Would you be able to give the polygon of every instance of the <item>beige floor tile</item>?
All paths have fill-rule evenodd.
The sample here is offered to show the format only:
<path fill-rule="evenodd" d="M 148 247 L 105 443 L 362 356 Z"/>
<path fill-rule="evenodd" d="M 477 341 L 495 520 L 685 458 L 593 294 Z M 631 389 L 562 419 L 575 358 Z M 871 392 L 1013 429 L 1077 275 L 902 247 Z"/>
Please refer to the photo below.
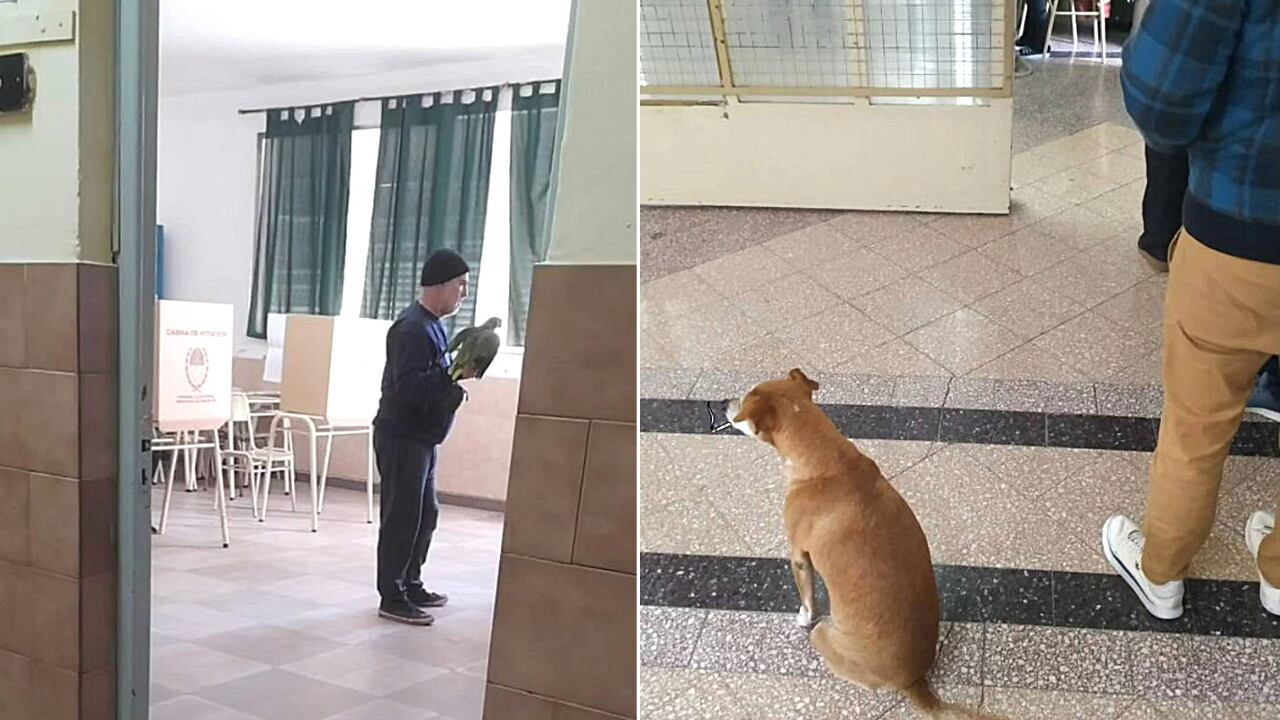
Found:
<path fill-rule="evenodd" d="M 900 700 L 894 694 L 886 691 L 875 692 L 867 691 L 834 676 L 810 677 L 785 675 L 731 674 L 720 674 L 721 679 L 739 699 L 740 705 L 733 710 L 753 720 L 804 720 L 821 718 L 825 720 L 860 720 L 880 717 Z"/>
<path fill-rule="evenodd" d="M 728 298 L 734 298 L 746 293 L 754 292 L 759 286 L 761 278 L 779 278 L 792 273 L 794 269 L 790 264 L 763 246 L 754 246 L 697 266 L 693 271 L 720 294 Z"/>
<path fill-rule="evenodd" d="M 1090 548 L 1098 546 L 1102 524 L 1113 514 L 1123 514 L 1140 523 L 1145 511 L 1148 474 L 1145 459 L 1134 457 L 1135 453 L 1101 452 L 1100 457 L 1078 469 L 1055 489 L 1045 495 L 1044 501 L 1050 516 L 1069 530 L 1079 542 Z"/>
<path fill-rule="evenodd" d="M 1087 204 L 1070 208 L 1036 223 L 1031 227 L 1043 232 L 1072 247 L 1083 250 L 1097 245 L 1117 235 L 1117 224 L 1115 220 L 1090 211 Z"/>
<path fill-rule="evenodd" d="M 1082 383 L 1086 381 L 1084 376 L 1060 360 L 1028 343 L 1017 348 L 972 371 L 967 377 L 1019 381 L 1032 381 L 1036 380 L 1055 383 Z"/>
<path fill-rule="evenodd" d="M 1085 449 L 984 445 L 961 445 L 962 451 L 988 469 L 998 477 L 1005 479 L 1018 494 L 1028 499 L 1043 499 L 1087 465 L 1097 461 L 1102 456 L 1099 451 Z"/>
<path fill-rule="evenodd" d="M 1019 218 L 1007 215 L 986 215 L 967 214 L 946 216 L 932 223 L 929 226 L 955 241 L 972 248 L 978 248 L 998 239 L 1009 235 L 1026 226 L 1027 222 Z"/>
<path fill-rule="evenodd" d="M 991 260 L 1008 266 L 1025 276 L 1031 276 L 1078 254 L 1079 251 L 1032 227 L 1028 227 L 983 246 L 977 250 Z"/>
<path fill-rule="evenodd" d="M 836 368 L 836 372 L 858 375 L 866 375 L 888 377 L 926 377 L 949 378 L 953 373 L 901 339 L 896 339 L 881 346 L 865 350 L 855 354 Z"/>
<path fill-rule="evenodd" d="M 1038 181 L 1066 170 L 1071 166 L 1062 161 L 1033 149 L 1014 155 L 1012 162 L 1012 187 L 1017 188 L 1032 184 Z"/>
<path fill-rule="evenodd" d="M 912 277 L 898 281 L 853 300 L 853 305 L 899 336 L 906 334 L 963 307 L 964 303 L 938 290 L 920 279 Z"/>
<path fill-rule="evenodd" d="M 1115 180 L 1095 174 L 1081 166 L 1077 166 L 1041 180 L 1030 187 L 1040 190 L 1072 203 L 1082 203 L 1112 190 L 1120 185 Z"/>
<path fill-rule="evenodd" d="M 1139 180 L 1110 191 L 1090 200 L 1085 206 L 1089 211 L 1112 218 L 1123 227 L 1141 226 L 1141 201 L 1145 186 L 1145 181 Z"/>
<path fill-rule="evenodd" d="M 973 309 L 986 316 L 1024 340 L 1036 337 L 1083 313 L 1085 308 L 1069 298 L 1047 287 L 1037 279 L 1026 279 L 974 304 Z"/>
<path fill-rule="evenodd" d="M 1091 312 L 1086 312 L 1032 341 L 1036 347 L 1057 357 L 1092 381 L 1113 381 L 1127 368 L 1156 351 L 1158 344 L 1146 336 L 1121 327 Z"/>
<path fill-rule="evenodd" d="M 927 537 L 933 562 L 937 564 L 964 564 L 981 525 L 1000 515 L 1002 495 L 1013 493 L 1012 483 L 998 477 L 953 445 L 935 453 L 894 478 L 892 483 L 913 510 Z"/>
<path fill-rule="evenodd" d="M 1119 148 L 1105 138 L 1100 131 L 1086 131 L 1064 137 L 1039 146 L 1037 150 L 1041 155 L 1075 166 L 1104 155 Z"/>
<path fill-rule="evenodd" d="M 922 224 L 920 219 L 911 213 L 883 212 L 846 212 L 831 220 L 827 224 L 859 244 L 868 245 L 883 241 L 894 235 L 913 230 Z"/>
<path fill-rule="evenodd" d="M 739 296 L 735 302 L 740 312 L 756 324 L 765 325 L 764 319 L 771 321 L 783 319 L 794 322 L 817 314 L 828 308 L 839 304 L 840 298 L 803 274 L 794 274 L 775 280 L 765 280 L 750 291 Z"/>
<path fill-rule="evenodd" d="M 1205 720 L 1210 718 L 1220 720 L 1234 720 L 1239 717 L 1239 707 L 1228 704 L 1182 700 L 1139 698 L 1120 715 L 1117 720 Z M 1274 717 L 1275 707 L 1268 707 L 1270 715 L 1258 715 L 1258 717 Z"/>
<path fill-rule="evenodd" d="M 964 245 L 954 241 L 929 226 L 917 223 L 916 226 L 881 241 L 868 245 L 868 249 L 904 269 L 912 273 L 937 264 L 962 253 L 969 248 Z"/>
<path fill-rule="evenodd" d="M 1137 330 L 1143 330 L 1160 326 L 1163 321 L 1163 307 L 1166 287 L 1163 283 L 1152 279 L 1141 282 L 1094 308 L 1094 312 L 1120 325 Z"/>
<path fill-rule="evenodd" d="M 813 270 L 811 274 L 817 283 L 846 300 L 850 300 L 894 282 L 906 276 L 906 272 L 894 264 L 875 254 L 863 249 L 855 249 Z"/>
<path fill-rule="evenodd" d="M 1104 260 L 1093 254 L 1086 253 L 1068 259 L 1038 274 L 1035 279 L 1041 282 L 1043 286 L 1070 298 L 1085 308 L 1092 308 L 1116 296 L 1134 286 L 1138 281 L 1131 273 Z"/>
<path fill-rule="evenodd" d="M 905 341 L 954 374 L 964 375 L 1015 348 L 1021 342 L 1017 336 L 972 309 L 963 309 L 930 324 L 904 337 Z"/>
<path fill-rule="evenodd" d="M 838 258 L 843 254 L 861 245 L 859 241 L 838 231 L 831 223 L 820 223 L 780 237 L 766 243 L 764 247 L 793 266 L 804 269 L 820 265 Z"/>
<path fill-rule="evenodd" d="M 806 364 L 798 348 L 780 342 L 778 338 L 769 336 L 759 339 L 750 341 L 738 347 L 707 357 L 707 366 L 733 372 L 744 372 L 755 371 L 766 377 L 780 377 L 791 369 Z"/>
<path fill-rule="evenodd" d="M 1011 718 L 1034 718 L 1038 720 L 1080 720 L 1084 718 L 1106 720 L 1116 717 L 1135 701 L 1131 696 L 1109 695 L 1058 691 L 987 687 L 984 692 L 984 702 L 982 708 L 985 712 L 1002 714 Z"/>
<path fill-rule="evenodd" d="M 1146 165 L 1143 159 L 1135 158 L 1118 150 L 1085 163 L 1081 167 L 1088 172 L 1112 181 L 1117 185 L 1125 184 L 1137 180 L 1144 179 L 1146 175 Z"/>
<path fill-rule="evenodd" d="M 641 552 L 660 552 L 691 554 L 740 555 L 753 556 L 760 550 L 750 548 L 730 523 L 715 510 L 706 494 L 695 488 L 690 488 L 683 499 L 662 507 L 646 509 L 639 517 Z"/>
<path fill-rule="evenodd" d="M 895 334 L 859 310 L 843 302 L 807 319 L 781 328 L 776 334 L 778 344 L 808 361 L 807 365 L 826 371 L 834 371 L 850 358 L 863 352 L 880 346 L 896 338 Z"/>
<path fill-rule="evenodd" d="M 976 302 L 1022 280 L 1022 274 L 975 251 L 971 251 L 946 260 L 922 271 L 917 276 L 934 287 L 968 304 Z"/>

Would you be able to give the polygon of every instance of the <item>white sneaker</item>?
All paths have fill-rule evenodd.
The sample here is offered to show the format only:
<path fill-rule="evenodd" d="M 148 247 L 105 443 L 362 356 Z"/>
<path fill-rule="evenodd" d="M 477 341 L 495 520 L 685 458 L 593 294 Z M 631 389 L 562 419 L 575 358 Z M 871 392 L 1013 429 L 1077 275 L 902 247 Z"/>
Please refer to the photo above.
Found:
<path fill-rule="evenodd" d="M 1128 584 L 1151 614 L 1160 619 L 1171 620 L 1179 618 L 1183 612 L 1184 583 L 1179 579 L 1160 585 L 1155 584 L 1148 580 L 1140 567 L 1144 539 L 1140 528 L 1123 514 L 1109 517 L 1102 527 L 1102 544 L 1104 555 L 1115 570 Z"/>
<path fill-rule="evenodd" d="M 1246 525 L 1245 532 L 1246 545 L 1256 562 L 1260 545 L 1264 538 L 1274 532 L 1275 519 L 1273 514 L 1263 511 L 1253 512 Z M 1274 615 L 1280 615 L 1280 588 L 1271 585 L 1259 573 L 1260 587 L 1259 593 L 1262 606 L 1270 613 Z"/>

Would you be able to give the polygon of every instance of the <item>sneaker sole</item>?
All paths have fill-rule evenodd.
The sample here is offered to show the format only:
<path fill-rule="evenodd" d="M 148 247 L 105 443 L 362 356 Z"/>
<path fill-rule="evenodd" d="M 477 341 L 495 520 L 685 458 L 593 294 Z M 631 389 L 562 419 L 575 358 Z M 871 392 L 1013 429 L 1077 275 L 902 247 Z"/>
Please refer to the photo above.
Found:
<path fill-rule="evenodd" d="M 1259 597 L 1260 603 L 1265 611 L 1275 616 L 1280 616 L 1280 599 L 1273 603 L 1269 601 L 1265 593 L 1265 580 L 1259 570 Z M 1257 563 L 1257 550 L 1252 547 L 1250 533 L 1252 521 L 1246 523 L 1244 534 L 1245 545 Z"/>
<path fill-rule="evenodd" d="M 1155 617 L 1162 620 L 1175 620 L 1181 617 L 1184 609 L 1169 610 L 1153 605 L 1139 584 L 1120 560 L 1116 557 L 1111 548 L 1107 532 L 1108 523 L 1104 523 L 1101 539 L 1105 557 L 1116 572 L 1128 585 L 1150 614 Z"/>
<path fill-rule="evenodd" d="M 435 619 L 430 616 L 420 619 L 408 618 L 381 610 L 377 613 L 381 618 L 407 625 L 414 626 L 431 626 Z"/>
<path fill-rule="evenodd" d="M 1280 422 L 1280 412 L 1275 411 L 1267 408 L 1259 407 L 1246 407 L 1246 412 L 1255 414 L 1275 422 Z"/>
<path fill-rule="evenodd" d="M 415 603 L 418 607 L 423 608 L 438 608 L 443 607 L 447 604 L 447 600 L 443 601 L 435 602 L 420 605 Z"/>

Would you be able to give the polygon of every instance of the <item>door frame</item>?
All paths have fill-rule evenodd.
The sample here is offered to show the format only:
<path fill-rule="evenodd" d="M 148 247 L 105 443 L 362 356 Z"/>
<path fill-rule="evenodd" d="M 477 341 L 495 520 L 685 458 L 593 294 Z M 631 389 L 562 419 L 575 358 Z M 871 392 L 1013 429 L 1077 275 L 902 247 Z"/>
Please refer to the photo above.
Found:
<path fill-rule="evenodd" d="M 119 720 L 146 720 L 149 716 L 151 583 L 151 455 L 150 451 L 153 333 L 155 294 L 156 162 L 156 124 L 158 89 L 158 0 L 116 0 L 115 67 L 115 220 L 112 249 L 118 270 L 118 516 L 116 716 Z"/>

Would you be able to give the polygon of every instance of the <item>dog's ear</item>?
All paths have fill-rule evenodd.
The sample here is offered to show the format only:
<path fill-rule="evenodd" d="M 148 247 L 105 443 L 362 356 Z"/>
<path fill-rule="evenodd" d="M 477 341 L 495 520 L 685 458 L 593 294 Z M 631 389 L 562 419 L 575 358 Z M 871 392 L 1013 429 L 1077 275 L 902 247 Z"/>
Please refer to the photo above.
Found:
<path fill-rule="evenodd" d="M 789 376 L 792 380 L 796 380 L 802 382 L 808 387 L 811 392 L 816 392 L 819 388 L 819 384 L 807 377 L 801 369 L 797 368 L 794 368 L 790 371 Z"/>
<path fill-rule="evenodd" d="M 732 422 L 738 424 L 749 422 L 753 431 L 756 436 L 769 436 L 774 432 L 777 426 L 777 411 L 774 403 L 769 397 L 753 393 L 743 403 L 737 416 Z"/>

